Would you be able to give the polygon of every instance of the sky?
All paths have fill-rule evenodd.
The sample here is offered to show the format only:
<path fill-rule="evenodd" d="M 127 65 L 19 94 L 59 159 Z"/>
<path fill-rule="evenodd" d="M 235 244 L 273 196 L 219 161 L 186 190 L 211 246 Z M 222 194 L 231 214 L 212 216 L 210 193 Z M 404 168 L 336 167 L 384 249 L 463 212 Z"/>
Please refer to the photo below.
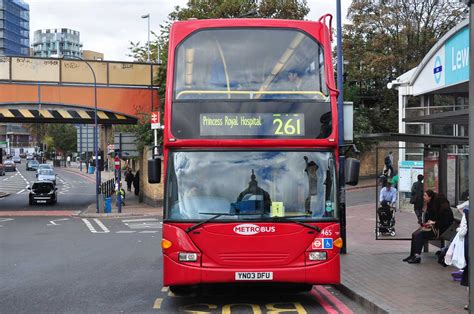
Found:
<path fill-rule="evenodd" d="M 176 5 L 185 6 L 188 0 L 48 0 L 23 0 L 30 5 L 30 42 L 32 43 L 34 30 L 56 28 L 67 28 L 79 31 L 83 45 L 83 50 L 91 50 L 104 53 L 106 60 L 127 61 L 133 61 L 128 55 L 129 53 L 130 41 L 146 43 L 148 26 L 147 19 L 142 19 L 141 15 L 150 14 L 150 30 L 159 31 L 159 25 L 166 21 L 168 15 Z M 315 20 L 327 13 L 333 14 L 335 25 L 336 0 L 307 0 L 310 11 L 306 19 Z M 341 0 L 343 16 L 347 15 L 347 8 L 352 0 Z"/>

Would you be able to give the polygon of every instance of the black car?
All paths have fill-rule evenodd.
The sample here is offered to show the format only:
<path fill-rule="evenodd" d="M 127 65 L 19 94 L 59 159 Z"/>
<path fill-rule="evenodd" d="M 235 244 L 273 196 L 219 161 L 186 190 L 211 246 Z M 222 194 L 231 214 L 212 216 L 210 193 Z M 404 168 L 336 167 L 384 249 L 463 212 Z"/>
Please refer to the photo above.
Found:
<path fill-rule="evenodd" d="M 27 171 L 32 170 L 36 171 L 38 169 L 39 163 L 37 160 L 28 160 L 26 165 L 26 169 Z"/>
<path fill-rule="evenodd" d="M 29 204 L 31 205 L 41 203 L 45 203 L 56 204 L 57 200 L 57 189 L 52 181 L 38 181 L 33 183 L 32 187 L 28 187 L 29 192 Z"/>

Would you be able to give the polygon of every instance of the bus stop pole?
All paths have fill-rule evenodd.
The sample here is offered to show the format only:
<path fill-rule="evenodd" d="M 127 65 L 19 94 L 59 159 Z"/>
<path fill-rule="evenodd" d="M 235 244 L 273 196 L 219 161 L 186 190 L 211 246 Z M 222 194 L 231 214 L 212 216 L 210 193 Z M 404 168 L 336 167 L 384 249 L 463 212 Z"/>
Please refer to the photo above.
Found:
<path fill-rule="evenodd" d="M 470 15 L 469 30 L 470 34 L 469 36 L 470 40 L 469 47 L 469 67 L 470 71 L 469 88 L 469 92 L 468 96 L 469 102 L 469 151 L 473 150 L 474 144 L 474 26 L 474 15 L 473 11 L 474 7 L 474 0 L 464 0 L 469 7 Z M 474 242 L 474 232 L 469 232 L 468 241 L 470 242 L 469 251 L 469 261 L 468 266 L 469 276 L 469 283 L 473 282 L 474 278 L 472 270 L 472 262 L 470 260 L 473 255 L 472 252 L 472 245 Z M 474 159 L 469 156 L 469 190 L 470 192 L 474 191 Z M 472 288 L 469 291 L 469 301 L 470 313 L 474 305 L 474 292 Z M 469 224 L 468 229 L 470 229 L 474 221 L 474 215 L 473 210 L 469 210 Z"/>
<path fill-rule="evenodd" d="M 344 255 L 347 251 L 346 222 L 345 186 L 345 157 L 342 152 L 342 145 L 344 145 L 344 115 L 343 108 L 344 104 L 343 95 L 343 66 L 342 43 L 342 23 L 341 4 L 341 0 L 337 0 L 337 6 L 336 10 L 337 20 L 337 89 L 340 91 L 337 99 L 338 109 L 338 132 L 339 158 L 339 211 L 341 235 L 344 244 L 340 252 Z"/>

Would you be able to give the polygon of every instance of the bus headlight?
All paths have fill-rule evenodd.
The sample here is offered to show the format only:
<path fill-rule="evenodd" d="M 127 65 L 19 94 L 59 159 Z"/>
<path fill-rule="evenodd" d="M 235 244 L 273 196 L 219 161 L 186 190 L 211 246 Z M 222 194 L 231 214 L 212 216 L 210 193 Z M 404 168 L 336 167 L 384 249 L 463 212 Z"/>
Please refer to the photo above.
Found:
<path fill-rule="evenodd" d="M 323 261 L 327 259 L 327 252 L 309 252 L 309 260 L 312 261 Z"/>
<path fill-rule="evenodd" d="M 196 262 L 197 260 L 197 253 L 180 252 L 178 256 L 178 260 L 182 262 Z"/>

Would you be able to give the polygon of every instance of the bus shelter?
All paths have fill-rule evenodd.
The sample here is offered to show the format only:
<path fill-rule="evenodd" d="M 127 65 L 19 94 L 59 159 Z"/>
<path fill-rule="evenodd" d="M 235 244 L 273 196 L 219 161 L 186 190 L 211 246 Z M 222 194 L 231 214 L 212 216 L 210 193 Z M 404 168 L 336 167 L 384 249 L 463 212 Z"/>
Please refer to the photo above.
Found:
<path fill-rule="evenodd" d="M 407 134 L 398 133 L 381 133 L 377 134 L 368 134 L 360 135 L 359 138 L 370 141 L 383 142 L 399 142 L 399 146 L 387 147 L 377 146 L 375 150 L 376 158 L 376 167 L 378 175 L 376 179 L 376 206 L 375 233 L 376 239 L 385 240 L 410 240 L 412 232 L 418 227 L 416 216 L 413 209 L 413 205 L 409 202 L 413 183 L 417 181 L 418 174 L 424 174 L 424 190 L 430 189 L 438 193 L 446 195 L 452 207 L 467 200 L 469 194 L 468 161 L 469 156 L 468 149 L 468 137 L 454 136 Z M 393 228 L 388 230 L 380 228 L 381 224 L 379 195 L 384 183 L 383 171 L 385 166 L 383 160 L 392 152 L 394 174 L 398 175 L 397 190 L 397 203 L 396 210 L 393 214 L 394 218 Z M 426 117 L 422 117 L 431 123 L 438 117 Z M 392 180 L 393 175 L 389 173 L 387 180 Z"/>

